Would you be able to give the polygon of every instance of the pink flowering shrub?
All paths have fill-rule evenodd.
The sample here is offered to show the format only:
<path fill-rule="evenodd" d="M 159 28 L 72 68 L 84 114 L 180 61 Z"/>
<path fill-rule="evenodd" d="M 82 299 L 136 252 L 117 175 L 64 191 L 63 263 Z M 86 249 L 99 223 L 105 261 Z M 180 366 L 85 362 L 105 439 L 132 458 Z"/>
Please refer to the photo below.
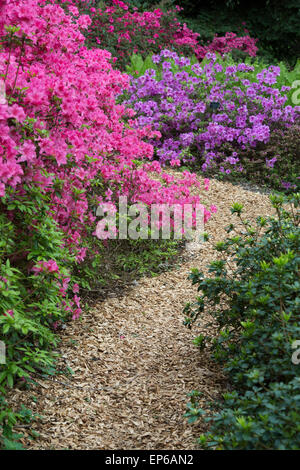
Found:
<path fill-rule="evenodd" d="M 119 68 L 124 69 L 133 53 L 140 54 L 144 57 L 150 53 L 159 53 L 162 49 L 170 48 L 182 55 L 189 56 L 195 55 L 198 59 L 202 59 L 208 51 L 223 53 L 236 49 L 243 51 L 251 56 L 255 56 L 257 50 L 256 41 L 247 35 L 243 37 L 237 37 L 235 33 L 228 33 L 223 37 L 216 37 L 210 44 L 204 45 L 200 42 L 200 35 L 194 32 L 178 20 L 177 15 L 182 8 L 178 6 L 165 12 L 158 8 L 149 11 L 139 12 L 137 8 L 133 8 L 125 2 L 118 0 L 106 1 L 106 8 L 97 8 L 96 4 L 88 10 L 87 3 L 79 0 L 72 0 L 66 1 L 62 0 L 62 4 L 71 4 L 89 13 L 92 21 L 85 33 L 89 45 L 103 47 L 111 52 L 115 63 Z"/>
<path fill-rule="evenodd" d="M 257 40 L 252 38 L 248 35 L 238 37 L 235 33 L 231 32 L 227 32 L 224 36 L 215 36 L 213 40 L 207 45 L 199 45 L 196 50 L 196 56 L 200 59 L 205 57 L 208 52 L 217 53 L 222 55 L 230 52 L 234 50 L 242 51 L 248 54 L 249 56 L 254 57 L 256 56 L 257 48 L 256 44 Z"/>
<path fill-rule="evenodd" d="M 5 365 L 0 365 L 0 384 L 12 386 L 19 377 L 28 381 L 36 369 L 47 373 L 54 359 L 46 351 L 56 344 L 55 329 L 67 318 L 77 319 L 82 313 L 80 291 L 82 266 L 87 266 L 87 274 L 92 275 L 90 267 L 99 275 L 103 242 L 94 235 L 97 223 L 95 212 L 100 202 L 117 203 L 119 195 L 128 196 L 128 202 L 196 204 L 200 197 L 192 195 L 191 189 L 199 185 L 194 174 L 185 171 L 180 178 L 167 178 L 157 161 L 152 161 L 153 147 L 144 140 L 161 136 L 148 125 L 138 129 L 134 127 L 133 111 L 116 102 L 116 96 L 129 86 L 129 77 L 111 67 L 109 51 L 98 49 L 87 50 L 82 32 L 92 24 L 89 15 L 79 15 L 77 8 L 64 9 L 53 1 L 37 0 L 0 0 L 0 78 L 1 82 L 0 113 L 0 334 L 7 347 L 7 360 Z M 8 415 L 1 413 L 0 423 L 9 439 Z M 204 207 L 205 221 L 210 217 L 210 211 Z"/>

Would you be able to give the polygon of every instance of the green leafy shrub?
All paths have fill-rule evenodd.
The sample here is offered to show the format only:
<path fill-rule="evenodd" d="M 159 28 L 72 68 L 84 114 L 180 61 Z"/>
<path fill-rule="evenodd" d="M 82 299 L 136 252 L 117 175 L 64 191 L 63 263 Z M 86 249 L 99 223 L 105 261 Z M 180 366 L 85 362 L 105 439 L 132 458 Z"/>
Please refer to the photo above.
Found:
<path fill-rule="evenodd" d="M 11 409 L 6 402 L 4 396 L 0 396 L 0 425 L 2 429 L 2 433 L 0 441 L 0 447 L 6 450 L 23 450 L 23 446 L 18 440 L 23 437 L 23 434 L 14 432 L 13 430 L 14 426 L 18 423 L 22 423 L 26 425 L 30 424 L 34 420 L 36 419 L 38 415 L 34 414 L 31 410 L 27 409 L 23 404 L 17 412 Z M 31 434 L 31 438 L 35 438 L 38 434 L 33 430 L 28 432 Z M 2 389 L 0 386 L 0 391 L 2 394 Z"/>
<path fill-rule="evenodd" d="M 255 227 L 242 217 L 242 205 L 234 204 L 231 212 L 237 214 L 241 225 L 238 231 L 232 224 L 227 228 L 228 233 L 234 231 L 234 235 L 217 244 L 215 248 L 220 255 L 219 259 L 210 264 L 210 277 L 206 277 L 196 269 L 190 275 L 192 283 L 198 286 L 199 296 L 194 304 L 188 304 L 185 309 L 187 316 L 185 322 L 190 328 L 207 305 L 218 326 L 219 335 L 215 338 L 206 336 L 198 342 L 201 347 L 210 345 L 213 359 L 222 364 L 230 382 L 230 389 L 213 408 L 213 415 L 204 418 L 211 424 L 209 432 L 201 436 L 199 441 L 202 446 L 223 449 L 300 449 L 300 397 L 299 360 L 294 355 L 295 341 L 300 339 L 299 313 L 300 309 L 300 286 L 299 277 L 300 249 L 299 209 L 300 193 L 293 196 L 270 196 L 277 213 L 276 217 L 259 217 Z M 186 416 L 192 421 L 205 414 L 197 405 L 197 397 L 193 395 Z"/>
<path fill-rule="evenodd" d="M 23 197 L 13 198 L 13 190 L 9 191 L 1 200 L 0 229 L 0 340 L 5 346 L 5 360 L 0 363 L 0 392 L 2 396 L 0 402 L 0 435 L 0 447 L 19 448 L 19 444 L 13 442 L 19 436 L 11 430 L 17 421 L 22 421 L 20 413 L 9 409 L 4 398 L 7 387 L 11 388 L 17 384 L 24 384 L 31 381 L 36 372 L 44 373 L 54 366 L 55 355 L 51 352 L 57 344 L 58 339 L 55 333 L 56 325 L 67 318 L 70 299 L 66 292 L 66 288 L 70 279 L 70 267 L 74 261 L 67 248 L 63 246 L 63 236 L 51 215 L 45 200 L 45 196 L 38 188 L 24 186 Z"/>
<path fill-rule="evenodd" d="M 0 384 L 6 383 L 12 388 L 15 378 L 27 378 L 36 367 L 48 366 L 51 362 L 48 356 L 44 351 L 47 347 L 55 345 L 55 336 L 53 332 L 53 325 L 58 321 L 65 319 L 67 314 L 66 306 L 69 302 L 65 291 L 70 277 L 70 267 L 74 259 L 62 245 L 63 236 L 54 220 L 47 213 L 48 207 L 44 203 L 43 198 L 38 189 L 28 188 L 31 197 L 27 194 L 23 202 L 21 198 L 11 201 L 9 195 L 5 196 L 1 201 L 0 231 L 1 235 L 0 248 L 0 318 L 1 338 L 6 344 L 6 363 L 0 374 Z M 41 264 L 41 260 L 53 260 L 52 266 L 44 269 Z M 10 220 L 7 211 L 14 210 L 14 220 Z"/>

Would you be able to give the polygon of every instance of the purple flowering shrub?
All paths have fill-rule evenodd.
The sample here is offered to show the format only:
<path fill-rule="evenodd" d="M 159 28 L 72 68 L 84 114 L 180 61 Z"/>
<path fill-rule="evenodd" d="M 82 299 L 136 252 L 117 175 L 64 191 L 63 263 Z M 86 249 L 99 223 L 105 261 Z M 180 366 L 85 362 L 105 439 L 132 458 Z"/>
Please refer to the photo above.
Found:
<path fill-rule="evenodd" d="M 268 180 L 269 184 L 275 188 L 289 192 L 293 191 L 300 186 L 299 168 L 300 156 L 300 125 L 299 122 L 283 130 L 279 128 L 274 130 L 267 145 L 263 146 L 257 148 L 257 160 L 260 159 L 260 163 L 266 161 L 267 166 L 274 170 L 265 175 L 266 180 Z M 257 163 L 252 159 L 253 174 L 255 175 Z M 243 159 L 248 158 L 244 154 Z M 250 170 L 250 163 L 248 163 L 248 167 Z M 259 178 L 259 173 L 257 175 Z"/>
<path fill-rule="evenodd" d="M 174 166 L 186 165 L 199 166 L 201 170 L 212 174 L 241 175 L 261 178 L 272 183 L 280 184 L 283 177 L 287 177 L 286 155 L 290 158 L 289 174 L 294 172 L 297 163 L 296 154 L 277 144 L 300 124 L 300 107 L 286 105 L 288 86 L 277 87 L 277 80 L 280 74 L 280 67 L 274 66 L 263 68 L 257 74 L 254 66 L 246 63 L 230 64 L 211 53 L 200 63 L 185 57 L 179 57 L 174 51 L 164 50 L 159 54 L 152 57 L 153 67 L 137 78 L 133 78 L 125 100 L 136 112 L 136 125 L 141 127 L 148 125 L 161 133 L 161 139 L 151 142 L 155 147 L 155 155 L 162 163 Z M 289 147 L 289 140 L 285 138 L 285 144 Z"/>

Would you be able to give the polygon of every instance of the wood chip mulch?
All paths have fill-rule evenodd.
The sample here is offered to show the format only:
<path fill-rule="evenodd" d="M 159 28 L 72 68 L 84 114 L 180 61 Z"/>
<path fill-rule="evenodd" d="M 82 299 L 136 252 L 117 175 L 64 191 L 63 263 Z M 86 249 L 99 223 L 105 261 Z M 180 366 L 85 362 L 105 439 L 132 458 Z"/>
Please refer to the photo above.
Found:
<path fill-rule="evenodd" d="M 259 215 L 270 215 L 273 211 L 267 195 L 254 189 L 249 189 L 211 179 L 211 189 L 202 195 L 206 203 L 216 205 L 218 210 L 206 225 L 206 230 L 211 236 L 212 244 L 204 244 L 196 251 L 186 251 L 185 260 L 179 268 L 152 278 L 141 278 L 122 296 L 112 294 L 102 302 L 98 301 L 80 321 L 70 322 L 62 333 L 62 339 L 59 350 L 61 365 L 70 367 L 74 372 L 73 377 L 57 376 L 51 380 L 37 379 L 39 384 L 26 391 L 15 389 L 10 398 L 16 407 L 23 403 L 43 417 L 32 424 L 32 429 L 39 433 L 39 437 L 29 441 L 29 429 L 19 427 L 17 431 L 24 432 L 23 443 L 31 449 L 98 449 L 186 450 L 197 449 L 196 439 L 200 433 L 206 431 L 206 423 L 198 422 L 191 426 L 183 416 L 188 399 L 187 394 L 195 390 L 202 391 L 201 404 L 204 409 L 208 409 L 208 403 L 215 400 L 226 390 L 226 382 L 219 367 L 210 360 L 209 352 L 200 352 L 192 342 L 193 338 L 203 332 L 204 317 L 190 332 L 183 324 L 184 315 L 182 311 L 187 301 L 194 301 L 196 289 L 187 278 L 191 268 L 196 267 L 205 271 L 208 263 L 217 257 L 211 245 L 227 237 L 224 227 L 231 222 L 230 207 L 236 201 L 244 204 L 246 217 L 255 219 Z"/>

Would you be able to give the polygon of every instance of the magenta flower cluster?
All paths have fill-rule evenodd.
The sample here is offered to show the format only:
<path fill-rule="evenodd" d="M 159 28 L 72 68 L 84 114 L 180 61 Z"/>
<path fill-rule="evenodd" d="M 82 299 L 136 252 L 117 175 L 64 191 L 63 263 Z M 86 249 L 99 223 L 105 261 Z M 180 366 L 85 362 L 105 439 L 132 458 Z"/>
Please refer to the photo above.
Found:
<path fill-rule="evenodd" d="M 70 254 L 78 264 L 98 253 L 91 232 L 96 226 L 94 207 L 104 201 L 116 201 L 120 194 L 128 196 L 130 202 L 163 203 L 196 204 L 201 197 L 192 194 L 191 188 L 200 184 L 195 175 L 188 172 L 171 182 L 166 179 L 158 162 L 150 162 L 154 149 L 145 139 L 161 135 L 148 127 L 141 129 L 133 128 L 132 110 L 116 104 L 116 95 L 129 86 L 129 77 L 112 68 L 110 52 L 99 49 L 87 49 L 82 31 L 90 26 L 91 20 L 88 15 L 80 15 L 77 8 L 71 6 L 67 12 L 52 0 L 14 0 L 0 3 L 0 30 L 2 45 L 0 56 L 0 71 L 6 93 L 0 103 L 0 202 L 3 212 L 15 221 L 14 209 L 7 211 L 7 205 L 30 198 L 29 191 L 35 189 L 43 195 L 49 209 L 48 214 L 54 219 L 62 233 L 62 245 L 68 248 Z M 46 259 L 37 265 L 34 272 L 56 275 L 61 268 L 54 259 Z M 33 234 L 36 230 L 34 219 L 26 231 Z M 211 216 L 209 210 L 205 209 L 205 221 Z M 63 293 L 69 287 L 66 281 L 63 286 Z M 152 172 L 157 172 L 158 178 L 152 178 Z M 26 258 L 27 252 L 20 254 Z M 79 316 L 77 310 L 72 315 Z"/>
<path fill-rule="evenodd" d="M 187 27 L 186 23 L 181 23 L 178 18 L 178 14 L 183 8 L 176 6 L 165 11 L 160 8 L 155 8 L 151 11 L 140 11 L 129 3 L 118 0 L 111 0 L 111 2 L 103 2 L 102 8 L 88 8 L 88 1 L 78 0 L 67 0 L 72 9 L 78 7 L 80 11 L 87 11 L 92 20 L 86 35 L 89 44 L 93 46 L 99 46 L 110 51 L 114 57 L 113 60 L 119 68 L 123 69 L 133 53 L 141 54 L 144 58 L 150 51 L 157 53 L 167 47 L 176 50 L 179 54 L 191 56 L 195 55 L 200 61 L 208 52 L 216 52 L 223 54 L 234 50 L 239 50 L 251 56 L 255 56 L 257 51 L 257 39 L 251 38 L 246 29 L 244 36 L 238 37 L 234 32 L 228 32 L 222 37 L 215 36 L 211 42 L 206 44 L 202 43 L 200 34 L 193 31 Z"/>
<path fill-rule="evenodd" d="M 254 148 L 259 144 L 268 142 L 274 129 L 281 127 L 286 128 L 299 120 L 299 107 L 285 106 L 287 86 L 282 89 L 275 88 L 277 77 L 280 73 L 280 67 L 274 66 L 264 69 L 253 78 L 254 67 L 244 63 L 225 65 L 219 61 L 214 53 L 207 54 L 205 62 L 192 64 L 189 58 L 179 57 L 174 51 L 164 50 L 159 54 L 152 57 L 155 69 L 148 69 L 144 75 L 132 80 L 126 104 L 132 106 L 136 113 L 138 126 L 142 127 L 148 125 L 161 132 L 163 138 L 155 142 L 157 158 L 164 164 L 179 165 L 183 163 L 200 162 L 203 171 L 215 169 L 228 174 L 234 171 L 243 172 L 243 165 L 240 159 L 240 152 L 250 148 Z M 273 168 L 277 158 L 265 162 L 267 168 Z"/>

